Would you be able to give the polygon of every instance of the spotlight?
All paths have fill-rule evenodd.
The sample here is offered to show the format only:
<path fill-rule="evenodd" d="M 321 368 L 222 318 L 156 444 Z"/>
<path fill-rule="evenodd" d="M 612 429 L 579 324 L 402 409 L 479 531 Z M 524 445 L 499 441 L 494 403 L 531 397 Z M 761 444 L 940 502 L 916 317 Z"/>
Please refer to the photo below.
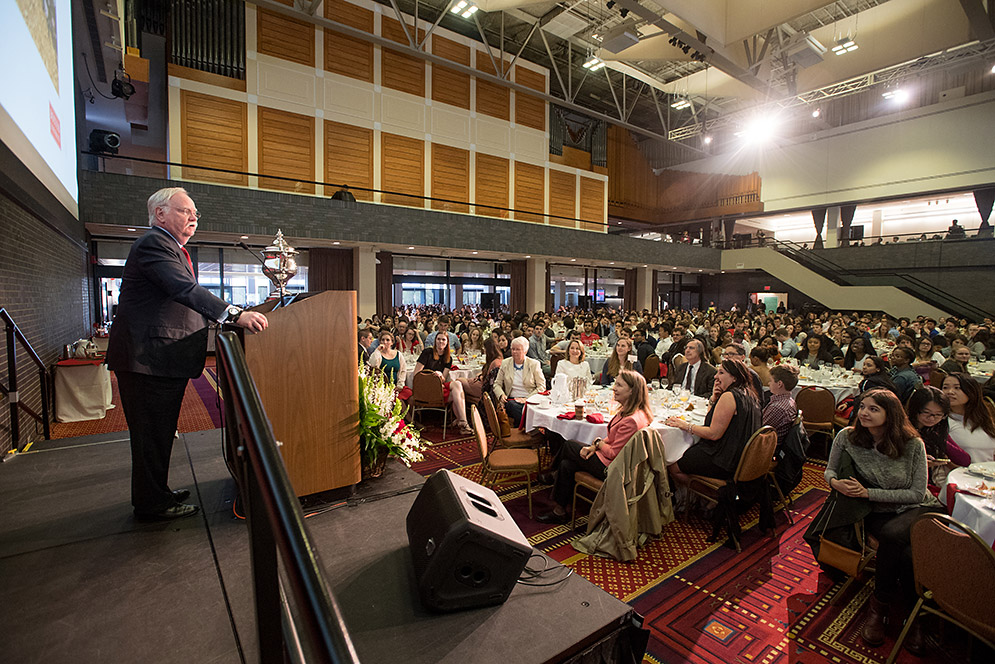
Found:
<path fill-rule="evenodd" d="M 764 143 L 769 140 L 774 136 L 776 127 L 776 118 L 769 115 L 757 115 L 747 122 L 742 132 L 739 133 L 747 143 L 756 144 Z"/>
<path fill-rule="evenodd" d="M 605 4 L 608 9 L 612 9 L 615 5 L 616 4 L 615 0 L 607 0 L 609 1 Z"/>
<path fill-rule="evenodd" d="M 89 141 L 90 152 L 117 155 L 121 144 L 120 135 L 114 132 L 96 129 L 90 132 Z"/>
<path fill-rule="evenodd" d="M 686 54 L 688 54 L 690 50 L 690 46 L 685 44 L 685 45 L 682 46 L 682 51 Z"/>
<path fill-rule="evenodd" d="M 587 69 L 590 71 L 597 71 L 605 66 L 605 62 L 596 56 L 592 56 L 583 64 L 583 68 Z"/>
<path fill-rule="evenodd" d="M 995 65 L 993 65 L 991 71 L 991 73 L 995 74 Z"/>
<path fill-rule="evenodd" d="M 888 90 L 882 93 L 883 98 L 894 101 L 897 103 L 903 103 L 907 100 L 909 96 L 908 92 L 899 88 L 898 89 Z"/>
<path fill-rule="evenodd" d="M 628 13 L 629 13 L 629 9 L 623 7 L 620 11 L 620 16 L 623 18 L 627 17 Z"/>
<path fill-rule="evenodd" d="M 671 37 L 670 41 L 669 39 L 669 44 L 673 46 L 676 46 L 678 41 L 677 37 Z M 993 71 L 995 71 L 995 68 L 993 68 Z"/>
<path fill-rule="evenodd" d="M 811 114 L 813 118 L 819 118 L 821 115 L 821 109 L 817 108 L 813 110 Z"/>
<path fill-rule="evenodd" d="M 111 92 L 113 96 L 127 100 L 135 93 L 135 88 L 131 81 L 130 76 L 122 70 L 118 70 L 115 74 L 115 78 L 111 81 Z"/>
<path fill-rule="evenodd" d="M 857 50 L 858 46 L 850 36 L 841 38 L 837 41 L 837 44 L 833 46 L 831 50 L 837 55 L 842 55 Z"/>
<path fill-rule="evenodd" d="M 713 140 L 711 136 L 706 134 L 703 138 L 703 142 L 706 146 L 707 145 L 711 144 L 712 140 Z"/>

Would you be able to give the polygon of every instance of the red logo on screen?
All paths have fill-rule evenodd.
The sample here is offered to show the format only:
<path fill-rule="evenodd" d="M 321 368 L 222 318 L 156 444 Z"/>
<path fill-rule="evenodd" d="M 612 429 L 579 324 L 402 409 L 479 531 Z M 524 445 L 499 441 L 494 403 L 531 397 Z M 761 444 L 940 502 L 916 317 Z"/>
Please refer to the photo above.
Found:
<path fill-rule="evenodd" d="M 60 121 L 56 112 L 50 102 L 49 106 L 50 116 L 50 131 L 58 147 L 61 149 L 61 138 Z"/>

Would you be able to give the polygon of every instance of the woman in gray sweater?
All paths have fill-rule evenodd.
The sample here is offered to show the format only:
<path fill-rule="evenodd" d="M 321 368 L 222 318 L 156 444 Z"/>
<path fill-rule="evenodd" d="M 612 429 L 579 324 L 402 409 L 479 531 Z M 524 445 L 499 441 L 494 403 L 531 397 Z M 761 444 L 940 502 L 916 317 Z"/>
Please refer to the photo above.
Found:
<path fill-rule="evenodd" d="M 877 646 L 884 642 L 884 620 L 891 604 L 902 602 L 910 606 L 914 600 L 914 579 L 909 552 L 911 523 L 922 513 L 941 510 L 940 505 L 927 489 L 927 468 L 925 448 L 896 395 L 888 389 L 873 389 L 862 394 L 854 426 L 843 430 L 835 437 L 825 473 L 825 477 L 831 488 L 846 496 L 870 500 L 871 512 L 864 520 L 865 530 L 879 540 L 876 565 L 875 589 L 860 637 L 870 646 Z M 855 476 L 848 478 L 838 476 L 844 454 L 852 458 Z M 909 650 L 922 647 L 922 634 L 915 630 L 909 637 Z"/>

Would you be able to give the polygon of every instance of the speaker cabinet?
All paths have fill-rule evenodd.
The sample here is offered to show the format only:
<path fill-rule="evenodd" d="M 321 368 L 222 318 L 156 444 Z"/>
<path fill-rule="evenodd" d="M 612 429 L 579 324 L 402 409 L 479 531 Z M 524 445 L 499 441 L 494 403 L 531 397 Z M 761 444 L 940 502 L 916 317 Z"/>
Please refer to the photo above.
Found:
<path fill-rule="evenodd" d="M 428 479 L 413 504 L 406 518 L 406 529 L 421 601 L 429 610 L 452 611 L 499 604 L 507 600 L 532 553 L 531 546 L 498 497 L 493 491 L 449 471 L 441 469 Z"/>
<path fill-rule="evenodd" d="M 486 311 L 494 311 L 497 307 L 497 294 L 493 293 L 481 293 L 480 298 L 480 308 Z"/>

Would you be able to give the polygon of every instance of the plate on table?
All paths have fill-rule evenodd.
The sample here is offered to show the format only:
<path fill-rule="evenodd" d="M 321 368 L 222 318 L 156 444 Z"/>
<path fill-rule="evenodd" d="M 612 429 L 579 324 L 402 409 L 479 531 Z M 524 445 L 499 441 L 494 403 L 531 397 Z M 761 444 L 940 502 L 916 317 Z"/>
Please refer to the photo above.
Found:
<path fill-rule="evenodd" d="M 984 462 L 974 463 L 968 466 L 967 472 L 977 476 L 995 479 L 995 461 L 988 462 Z"/>
<path fill-rule="evenodd" d="M 550 405 L 551 401 L 549 397 L 537 395 L 533 395 L 526 400 L 526 404 L 538 407 L 545 407 Z"/>

